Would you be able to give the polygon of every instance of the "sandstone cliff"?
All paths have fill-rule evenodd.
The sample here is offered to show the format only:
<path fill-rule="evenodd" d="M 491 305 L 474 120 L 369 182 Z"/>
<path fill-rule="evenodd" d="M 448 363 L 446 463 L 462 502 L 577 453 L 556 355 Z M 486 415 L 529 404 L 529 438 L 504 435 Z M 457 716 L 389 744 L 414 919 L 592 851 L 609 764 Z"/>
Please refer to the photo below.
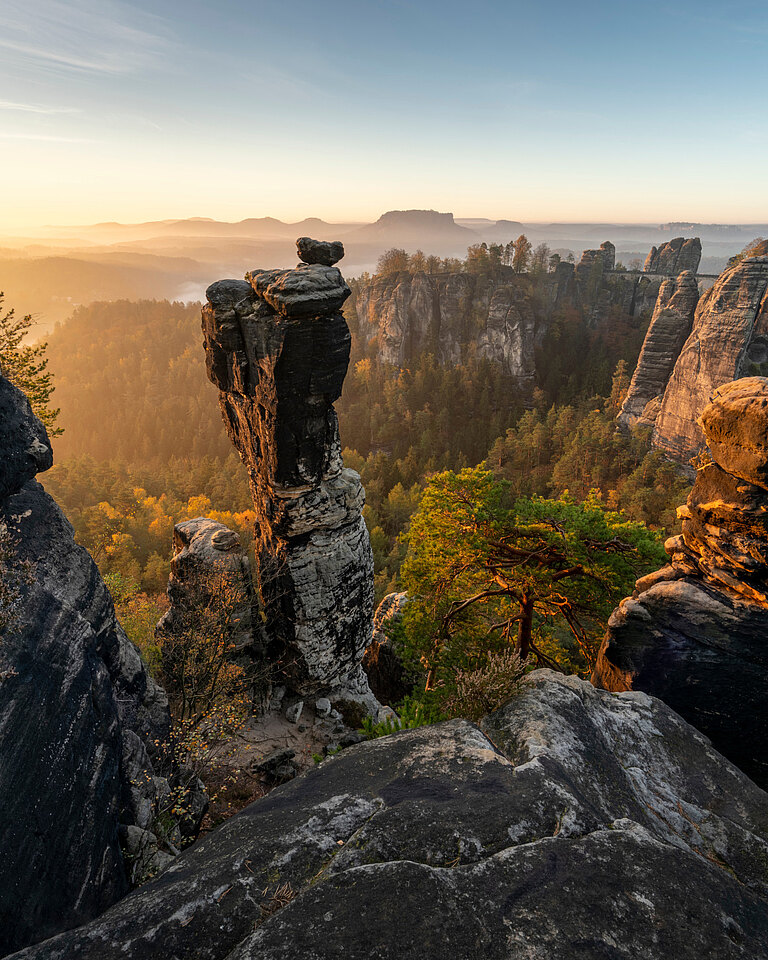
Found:
<path fill-rule="evenodd" d="M 702 446 L 703 434 L 697 420 L 714 389 L 731 380 L 748 375 L 768 373 L 768 257 L 754 257 L 743 260 L 726 270 L 712 287 L 702 295 L 696 309 L 691 332 L 680 353 L 664 392 L 653 431 L 653 443 L 675 460 L 685 464 Z"/>
<path fill-rule="evenodd" d="M 374 714 L 378 708 L 360 664 L 370 639 L 373 608 L 373 557 L 362 512 L 364 494 L 359 475 L 343 465 L 334 401 L 339 397 L 348 365 L 351 337 L 340 309 L 350 291 L 334 263 L 334 245 L 308 242 L 302 237 L 302 257 L 326 262 L 301 263 L 295 270 L 250 272 L 247 282 L 225 279 L 208 288 L 208 302 L 202 314 L 208 376 L 220 391 L 220 404 L 226 428 L 247 467 L 258 521 L 256 532 L 259 588 L 264 603 L 269 657 L 296 694 L 356 699 Z"/>
<path fill-rule="evenodd" d="M 406 365 L 421 353 L 430 352 L 444 365 L 454 365 L 467 358 L 470 352 L 498 363 L 522 385 L 531 385 L 535 371 L 534 352 L 537 337 L 544 331 L 528 284 L 524 278 L 515 277 L 510 272 L 499 280 L 467 273 L 449 274 L 404 273 L 375 277 L 369 282 L 360 285 L 355 304 L 361 338 L 366 342 L 377 341 L 381 358 L 386 362 L 401 366 Z"/>
<path fill-rule="evenodd" d="M 93 918 L 127 892 L 132 866 L 120 848 L 141 849 L 145 869 L 157 869 L 171 858 L 158 853 L 153 821 L 171 791 L 166 776 L 174 767 L 162 748 L 168 737 L 170 720 L 166 696 L 148 675 L 138 653 L 116 621 L 112 601 L 89 554 L 74 542 L 72 528 L 52 499 L 32 477 L 53 463 L 48 437 L 22 394 L 0 375 L 0 529 L 13 556 L 4 559 L 3 583 L 11 585 L 18 598 L 6 614 L 0 645 L 0 801 L 3 813 L 0 829 L 0 955 Z"/>
<path fill-rule="evenodd" d="M 651 321 L 626 398 L 618 417 L 618 422 L 626 428 L 637 425 L 652 426 L 674 365 L 691 330 L 695 309 L 700 295 L 694 273 L 686 270 L 675 279 L 670 278 L 661 285 Z"/>
<path fill-rule="evenodd" d="M 478 726 L 459 720 L 408 731 L 348 749 L 248 807 L 183 854 L 172 872 L 136 891 L 91 924 L 18 955 L 17 960 L 147 960 L 194 956 L 196 960 L 333 960 L 478 958 L 642 958 L 646 960 L 753 960 L 764 955 L 768 934 L 768 796 L 713 750 L 710 743 L 659 701 L 640 693 L 608 694 L 579 679 L 541 670 L 528 675 L 517 695 Z"/>
<path fill-rule="evenodd" d="M 700 238 L 685 239 L 680 237 L 667 242 L 658 248 L 653 245 L 644 264 L 644 272 L 652 274 L 662 274 L 673 277 L 677 276 L 684 271 L 689 271 L 696 275 L 701 259 L 702 249 Z"/>
<path fill-rule="evenodd" d="M 701 422 L 713 458 L 700 464 L 688 503 L 677 511 L 682 523 L 681 535 L 670 538 L 665 545 L 671 564 L 637 582 L 635 593 L 613 612 L 593 680 L 611 690 L 640 690 L 659 696 L 705 734 L 726 755 L 761 786 L 768 786 L 768 759 L 764 749 L 768 733 L 768 703 L 764 692 L 768 663 L 768 456 L 768 380 L 752 377 L 721 386 L 702 413 Z"/>

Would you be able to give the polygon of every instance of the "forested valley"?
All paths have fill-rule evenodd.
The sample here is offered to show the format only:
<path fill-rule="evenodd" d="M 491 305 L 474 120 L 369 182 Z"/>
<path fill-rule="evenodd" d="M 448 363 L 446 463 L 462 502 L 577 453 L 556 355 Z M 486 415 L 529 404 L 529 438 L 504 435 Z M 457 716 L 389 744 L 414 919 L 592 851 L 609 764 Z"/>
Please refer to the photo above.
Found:
<path fill-rule="evenodd" d="M 663 535 L 672 528 L 675 506 L 685 498 L 686 481 L 641 435 L 619 434 L 614 421 L 648 324 L 614 314 L 596 323 L 572 306 L 554 314 L 537 352 L 537 387 L 525 396 L 495 363 L 467 355 L 457 366 L 441 366 L 426 352 L 405 369 L 381 362 L 374 347 L 361 342 L 355 309 L 356 281 L 350 283 L 353 293 L 344 310 L 353 336 L 350 367 L 338 408 L 345 463 L 361 473 L 366 492 L 365 516 L 374 550 L 377 599 L 399 587 L 401 567 L 407 551 L 406 531 L 429 477 L 446 469 L 457 471 L 483 462 L 517 496 L 564 497 L 580 502 L 590 495 Z M 51 334 L 48 350 L 62 435 L 55 440 L 55 467 L 42 478 L 75 527 L 77 539 L 90 550 L 107 579 L 132 637 L 146 648 L 154 620 L 163 612 L 174 523 L 197 516 L 207 515 L 235 529 L 247 547 L 252 537 L 253 515 L 246 473 L 224 432 L 215 391 L 205 376 L 199 305 L 154 301 L 115 301 L 80 307 Z M 494 260 L 470 249 L 466 262 L 438 263 L 435 269 L 494 270 Z M 382 271 L 410 266 L 396 250 L 382 258 Z M 535 295 L 537 273 L 529 274 Z"/>

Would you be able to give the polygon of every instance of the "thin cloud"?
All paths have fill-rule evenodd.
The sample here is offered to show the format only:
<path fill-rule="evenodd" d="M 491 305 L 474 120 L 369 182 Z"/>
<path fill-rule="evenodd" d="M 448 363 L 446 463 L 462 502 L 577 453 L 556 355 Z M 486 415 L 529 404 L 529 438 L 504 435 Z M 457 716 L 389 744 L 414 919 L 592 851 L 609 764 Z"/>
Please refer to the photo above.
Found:
<path fill-rule="evenodd" d="M 116 0 L 4 0 L 0 14 L 0 48 L 10 51 L 13 58 L 21 62 L 44 64 L 68 71 L 109 74 L 124 74 L 160 61 L 160 54 L 170 46 L 163 21 L 158 17 L 137 10 L 129 4 Z"/>
<path fill-rule="evenodd" d="M 14 133 L 0 132 L 0 140 L 29 141 L 59 142 L 62 143 L 90 143 L 101 142 L 91 138 L 70 137 L 44 134 L 20 133 Z"/>
<path fill-rule="evenodd" d="M 22 103 L 0 100 L 0 110 L 14 111 L 47 115 L 80 113 L 80 109 L 69 107 L 55 107 L 36 104 L 32 104 Z"/>

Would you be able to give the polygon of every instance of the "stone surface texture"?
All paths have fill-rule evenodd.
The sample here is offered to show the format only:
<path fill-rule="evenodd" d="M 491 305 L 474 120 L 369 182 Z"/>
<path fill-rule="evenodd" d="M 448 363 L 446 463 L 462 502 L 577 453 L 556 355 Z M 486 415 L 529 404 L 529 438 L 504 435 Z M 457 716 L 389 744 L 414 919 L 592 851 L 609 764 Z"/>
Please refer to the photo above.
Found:
<path fill-rule="evenodd" d="M 167 741 L 170 719 L 166 696 L 148 675 L 137 651 L 116 621 L 112 600 L 89 554 L 75 543 L 71 526 L 31 472 L 51 465 L 50 445 L 43 426 L 34 418 L 24 397 L 0 376 L 4 452 L 0 522 L 15 545 L 12 565 L 29 563 L 33 579 L 22 586 L 14 617 L 0 639 L 0 873 L 0 955 L 91 919 L 127 892 L 134 867 L 120 849 L 139 837 L 151 858 L 159 851 L 152 830 L 153 820 L 170 789 L 167 776 L 173 766 L 155 743 Z M 35 450 L 29 457 L 13 454 L 31 447 Z"/>
<path fill-rule="evenodd" d="M 364 655 L 363 666 L 374 694 L 382 704 L 395 705 L 413 691 L 413 681 L 407 676 L 400 658 L 387 636 L 387 629 L 402 618 L 402 614 L 408 599 L 407 591 L 387 594 L 379 604 L 374 615 L 372 640 Z"/>
<path fill-rule="evenodd" d="M 302 237 L 296 241 L 299 259 L 308 264 L 321 264 L 327 266 L 332 266 L 344 257 L 344 247 L 340 241 L 327 242 L 314 240 L 308 237 Z"/>
<path fill-rule="evenodd" d="M 700 263 L 702 252 L 701 242 L 699 238 L 685 239 L 681 237 L 667 242 L 658 248 L 653 245 L 644 264 L 644 272 L 652 274 L 663 274 L 674 278 L 684 271 L 689 271 L 695 275 Z"/>
<path fill-rule="evenodd" d="M 258 617 L 249 560 L 242 547 L 238 534 L 224 525 L 208 518 L 199 517 L 174 525 L 173 556 L 167 591 L 170 607 L 157 626 L 157 635 L 178 634 L 187 629 L 190 613 L 200 604 L 219 598 L 224 603 L 228 624 L 231 628 L 232 660 L 241 663 L 251 672 L 255 663 L 262 663 L 265 654 L 266 638 Z"/>
<path fill-rule="evenodd" d="M 360 663 L 370 641 L 373 610 L 373 558 L 362 511 L 365 496 L 358 474 L 343 465 L 334 401 L 339 398 L 348 366 L 351 337 L 344 317 L 338 312 L 349 291 L 337 267 L 301 265 L 294 270 L 249 272 L 250 283 L 226 279 L 209 287 L 202 317 L 208 376 L 220 391 L 220 404 L 227 431 L 247 467 L 257 517 L 256 534 L 259 587 L 265 610 L 269 660 L 275 662 L 295 695 L 357 700 L 374 714 L 378 708 Z"/>
<path fill-rule="evenodd" d="M 651 321 L 629 389 L 628 394 L 617 419 L 621 426 L 630 428 L 636 425 L 652 426 L 659 409 L 664 391 L 680 352 L 691 331 L 695 311 L 699 298 L 698 284 L 692 271 L 684 271 L 675 279 L 665 280 L 661 285 Z"/>
<path fill-rule="evenodd" d="M 768 786 L 768 702 L 765 679 L 768 668 L 768 490 L 764 472 L 768 454 L 764 442 L 768 432 L 768 380 L 752 377 L 719 388 L 701 419 L 714 460 L 702 459 L 688 503 L 678 509 L 682 530 L 664 544 L 671 560 L 665 568 L 638 581 L 633 596 L 623 601 L 611 616 L 593 680 L 611 690 L 638 689 L 660 697 L 713 740 L 715 746 L 762 786 Z M 734 469 L 762 481 L 759 486 L 733 473 Z"/>
<path fill-rule="evenodd" d="M 594 960 L 598 957 L 653 960 L 752 960 L 764 956 L 768 933 L 768 796 L 714 750 L 710 742 L 659 701 L 640 693 L 608 694 L 576 678 L 538 670 L 528 677 L 515 697 L 477 726 L 460 719 L 405 732 L 350 748 L 249 806 L 183 854 L 160 879 L 140 888 L 92 923 L 18 955 L 17 960 L 168 960 L 293 960 L 445 958 L 504 960 Z"/>
<path fill-rule="evenodd" d="M 26 396 L 0 373 L 0 468 L 0 502 L 19 490 L 26 481 L 34 478 L 37 473 L 50 469 L 53 463 L 52 448 L 43 424 L 34 416 Z"/>
<path fill-rule="evenodd" d="M 652 442 L 673 459 L 684 464 L 702 448 L 703 434 L 698 420 L 714 389 L 734 379 L 768 373 L 768 257 L 752 257 L 744 260 L 725 270 L 714 285 L 702 295 L 696 308 L 692 330 L 679 355 L 665 390 L 653 431 Z"/>
<path fill-rule="evenodd" d="M 475 355 L 496 362 L 523 387 L 532 386 L 535 372 L 535 346 L 544 331 L 543 319 L 528 291 L 525 281 L 508 268 L 496 279 L 466 273 L 456 274 L 399 273 L 374 277 L 359 287 L 355 305 L 361 337 L 367 342 L 376 342 L 382 360 L 403 367 L 424 352 L 430 352 L 442 365 L 453 366 L 466 359 L 470 345 Z"/>

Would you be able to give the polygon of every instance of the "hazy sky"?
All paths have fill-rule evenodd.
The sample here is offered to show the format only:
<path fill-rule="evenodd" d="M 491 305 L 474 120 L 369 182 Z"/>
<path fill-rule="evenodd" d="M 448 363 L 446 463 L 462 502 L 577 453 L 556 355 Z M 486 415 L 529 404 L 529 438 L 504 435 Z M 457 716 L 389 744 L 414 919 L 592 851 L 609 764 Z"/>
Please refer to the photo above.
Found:
<path fill-rule="evenodd" d="M 654 0 L 466 0 L 377 0 L 276 1 L 208 0 L 0 0 L 0 230 L 19 230 L 41 224 L 204 216 L 228 219 L 270 215 L 287 220 L 313 215 L 332 220 L 371 220 L 389 208 L 425 207 L 472 216 L 526 220 L 690 220 L 755 222 L 768 220 L 768 5 L 765 0 L 658 2 Z"/>

